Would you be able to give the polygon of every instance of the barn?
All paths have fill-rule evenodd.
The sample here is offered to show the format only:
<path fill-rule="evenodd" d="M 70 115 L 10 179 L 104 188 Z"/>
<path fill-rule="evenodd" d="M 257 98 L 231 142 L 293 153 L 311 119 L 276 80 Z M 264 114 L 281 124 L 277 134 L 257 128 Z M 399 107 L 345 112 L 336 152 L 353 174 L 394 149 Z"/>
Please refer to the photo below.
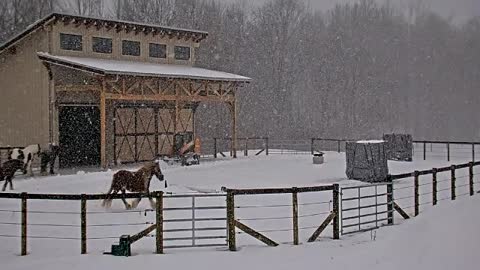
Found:
<path fill-rule="evenodd" d="M 236 91 L 252 79 L 246 77 L 224 72 L 195 67 L 196 50 L 208 36 L 207 32 L 139 23 L 54 13 L 36 22 L 19 34 L 0 46 L 0 146 L 20 146 L 36 143 L 44 144 L 55 143 L 61 146 L 60 167 L 95 166 L 107 167 L 122 163 L 150 160 L 158 156 L 171 154 L 175 146 L 177 135 L 186 134 L 193 138 L 196 136 L 195 125 L 201 119 L 196 119 L 196 110 L 200 102 L 215 102 L 227 105 L 231 113 L 233 144 L 233 154 L 236 149 L 237 123 Z"/>

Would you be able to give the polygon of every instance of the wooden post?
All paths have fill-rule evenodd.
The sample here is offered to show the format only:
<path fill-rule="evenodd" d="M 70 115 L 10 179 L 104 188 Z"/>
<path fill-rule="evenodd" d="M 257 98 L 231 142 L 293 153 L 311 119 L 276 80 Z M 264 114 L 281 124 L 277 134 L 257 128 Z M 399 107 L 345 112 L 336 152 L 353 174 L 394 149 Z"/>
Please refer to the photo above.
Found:
<path fill-rule="evenodd" d="M 266 142 L 266 154 L 268 157 L 269 153 L 269 138 L 267 137 L 265 138 Z"/>
<path fill-rule="evenodd" d="M 474 180 L 473 167 L 474 163 L 472 162 L 470 162 L 469 165 L 469 186 L 470 196 L 473 196 L 474 194 Z"/>
<path fill-rule="evenodd" d="M 293 220 L 293 241 L 294 245 L 298 245 L 299 243 L 299 238 L 298 219 L 298 194 L 296 190 L 296 187 L 293 188 L 292 196 L 292 200 Z"/>
<path fill-rule="evenodd" d="M 247 156 L 248 156 L 248 138 L 249 137 L 245 138 L 245 148 L 244 155 Z"/>
<path fill-rule="evenodd" d="M 314 152 L 314 143 L 315 139 L 313 137 L 311 140 L 311 153 L 313 156 Z"/>
<path fill-rule="evenodd" d="M 415 216 L 418 216 L 419 212 L 419 173 L 420 172 L 416 171 L 414 173 L 414 204 Z"/>
<path fill-rule="evenodd" d="M 339 197 L 340 191 L 339 184 L 334 184 L 333 187 L 333 212 L 335 215 L 333 219 L 333 239 L 339 239 L 340 229 L 340 222 L 339 217 L 340 219 L 339 210 L 339 204 L 340 202 Z"/>
<path fill-rule="evenodd" d="M 387 183 L 387 215 L 388 221 L 387 221 L 389 225 L 393 225 L 394 223 L 394 196 L 393 191 L 394 191 L 393 187 L 393 183 L 389 183 L 388 185 Z"/>
<path fill-rule="evenodd" d="M 163 254 L 164 252 L 163 239 L 163 193 L 164 192 L 160 191 L 155 193 L 156 201 L 156 253 L 159 254 Z"/>
<path fill-rule="evenodd" d="M 86 254 L 87 252 L 87 217 L 86 213 L 87 205 L 86 195 L 82 193 L 81 198 L 81 254 Z"/>
<path fill-rule="evenodd" d="M 337 152 L 340 153 L 341 151 L 341 142 L 339 139 L 337 142 Z"/>
<path fill-rule="evenodd" d="M 436 205 L 437 203 L 437 168 L 433 168 L 432 171 L 432 201 L 433 205 Z"/>
<path fill-rule="evenodd" d="M 447 161 L 450 161 L 450 144 L 451 143 L 447 142 Z"/>
<path fill-rule="evenodd" d="M 423 159 L 426 160 L 426 142 L 423 142 Z"/>
<path fill-rule="evenodd" d="M 231 105 L 232 107 L 232 146 L 231 148 L 233 152 L 233 158 L 237 158 L 237 114 L 236 116 L 237 110 L 236 105 L 236 101 L 237 100 L 233 101 Z"/>
<path fill-rule="evenodd" d="M 27 255 L 27 194 L 28 193 L 24 192 L 21 195 L 21 244 L 21 255 L 23 256 Z"/>
<path fill-rule="evenodd" d="M 228 236 L 228 240 L 229 250 L 232 251 L 236 251 L 236 241 L 235 222 L 235 213 L 234 215 L 235 210 L 234 199 L 234 195 L 231 191 L 227 191 L 227 218 Z"/>
<path fill-rule="evenodd" d="M 214 138 L 214 158 L 217 158 L 217 152 L 218 154 L 217 147 L 217 138 Z"/>
<path fill-rule="evenodd" d="M 475 143 L 472 143 L 472 162 L 475 162 Z"/>
<path fill-rule="evenodd" d="M 452 165 L 451 168 L 451 199 L 454 200 L 456 199 L 456 183 L 455 168 L 456 170 L 455 165 Z"/>
<path fill-rule="evenodd" d="M 105 78 L 102 78 L 102 90 L 100 94 L 100 130 L 101 144 L 100 149 L 101 163 L 101 167 L 104 169 L 108 168 L 107 167 L 106 150 L 106 99 L 105 95 L 106 91 L 106 83 Z"/>

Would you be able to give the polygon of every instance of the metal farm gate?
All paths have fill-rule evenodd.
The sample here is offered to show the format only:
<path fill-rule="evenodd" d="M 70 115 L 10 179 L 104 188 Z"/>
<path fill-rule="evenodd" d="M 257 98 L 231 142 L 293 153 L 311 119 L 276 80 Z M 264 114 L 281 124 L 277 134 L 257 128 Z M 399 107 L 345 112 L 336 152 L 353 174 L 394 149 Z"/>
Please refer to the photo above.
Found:
<path fill-rule="evenodd" d="M 341 231 L 342 235 L 375 229 L 381 226 L 393 224 L 393 214 L 394 210 L 393 195 L 393 183 L 383 184 L 375 184 L 341 188 Z"/>
<path fill-rule="evenodd" d="M 174 142 L 174 133 L 194 132 L 194 110 L 191 108 L 184 108 L 180 110 L 178 122 L 175 121 L 175 108 L 161 106 L 147 105 L 149 106 L 117 105 L 114 109 L 114 158 L 115 162 L 126 163 L 139 162 L 151 160 L 158 156 L 172 154 Z"/>
<path fill-rule="evenodd" d="M 164 201 L 163 240 L 165 243 L 164 249 L 175 248 L 200 247 L 224 247 L 228 246 L 227 241 L 226 194 L 187 194 L 183 195 L 164 195 Z"/>

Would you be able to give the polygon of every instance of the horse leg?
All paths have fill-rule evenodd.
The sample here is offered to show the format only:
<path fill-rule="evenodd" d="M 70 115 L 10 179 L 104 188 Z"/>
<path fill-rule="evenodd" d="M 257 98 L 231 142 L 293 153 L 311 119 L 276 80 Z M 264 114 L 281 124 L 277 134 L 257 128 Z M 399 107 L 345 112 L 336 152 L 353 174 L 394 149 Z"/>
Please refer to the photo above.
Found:
<path fill-rule="evenodd" d="M 15 189 L 13 187 L 13 183 L 12 178 L 13 180 L 13 174 L 11 177 L 10 176 L 8 181 L 10 185 L 10 190 L 11 190 Z"/>
<path fill-rule="evenodd" d="M 112 186 L 107 193 L 107 195 L 105 199 L 104 199 L 102 203 L 102 207 L 110 208 L 111 206 L 112 198 L 111 200 L 112 195 L 111 197 L 113 190 Z M 115 191 L 115 195 L 117 192 L 118 191 Z"/>
<path fill-rule="evenodd" d="M 33 177 L 34 176 L 32 168 L 33 155 L 30 160 L 28 162 L 28 169 L 29 175 Z"/>
<path fill-rule="evenodd" d="M 135 208 L 139 205 L 139 204 L 142 198 L 140 197 L 141 198 L 137 198 L 132 202 L 132 206 L 130 207 Z"/>
<path fill-rule="evenodd" d="M 55 158 L 53 157 L 52 159 L 52 156 L 49 163 L 50 165 L 50 174 L 52 175 L 56 174 L 54 172 L 55 161 Z"/>
<path fill-rule="evenodd" d="M 127 202 L 125 197 L 126 193 L 125 189 L 122 189 L 122 200 L 127 210 L 131 209 L 133 207 Z"/>
<path fill-rule="evenodd" d="M 3 186 L 2 191 L 5 191 L 9 180 L 8 179 L 7 177 Z"/>

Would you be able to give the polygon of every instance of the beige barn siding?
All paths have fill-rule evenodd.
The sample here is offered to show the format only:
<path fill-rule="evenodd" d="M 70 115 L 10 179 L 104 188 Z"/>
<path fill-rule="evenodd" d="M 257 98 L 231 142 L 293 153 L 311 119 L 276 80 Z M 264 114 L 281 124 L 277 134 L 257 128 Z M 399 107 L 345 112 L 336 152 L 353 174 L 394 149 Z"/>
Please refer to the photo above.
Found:
<path fill-rule="evenodd" d="M 12 54 L 10 49 L 0 54 L 0 146 L 22 146 L 34 143 L 44 144 L 49 142 L 49 107 L 48 103 L 49 95 L 49 87 L 48 74 L 47 70 L 37 57 L 36 51 L 48 51 L 48 45 L 47 32 L 41 29 L 28 36 L 15 45 L 16 54 Z"/>
<path fill-rule="evenodd" d="M 154 36 L 151 34 L 146 35 L 142 33 L 135 34 L 133 31 L 128 33 L 121 31 L 117 33 L 115 29 L 107 30 L 103 28 L 99 29 L 93 26 L 88 28 L 82 25 L 77 27 L 73 25 L 65 25 L 61 23 L 56 23 L 53 28 L 53 50 L 52 54 L 68 56 L 76 56 L 98 58 L 120 60 L 130 60 L 132 61 L 175 64 L 189 65 L 193 65 L 195 57 L 195 48 L 199 44 L 191 41 L 179 40 L 175 38 L 171 39 L 167 37 L 162 38 L 158 35 Z M 82 51 L 74 51 L 62 50 L 60 47 L 60 33 L 82 35 Z M 92 51 L 92 37 L 101 37 L 112 38 L 112 54 L 97 53 Z M 140 41 L 141 45 L 141 56 L 124 56 L 121 51 L 122 47 L 122 40 Z M 167 59 L 151 58 L 148 51 L 149 43 L 167 44 Z M 191 56 L 190 61 L 174 60 L 174 46 L 186 46 L 191 48 Z"/>

